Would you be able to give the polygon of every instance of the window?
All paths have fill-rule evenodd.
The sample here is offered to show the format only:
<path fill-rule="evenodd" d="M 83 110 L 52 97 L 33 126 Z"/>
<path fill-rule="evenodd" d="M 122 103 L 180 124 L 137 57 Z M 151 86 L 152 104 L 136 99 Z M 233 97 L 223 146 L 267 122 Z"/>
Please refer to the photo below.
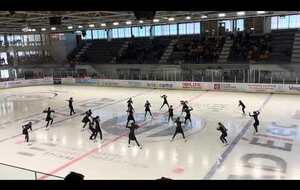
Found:
<path fill-rule="evenodd" d="M 117 28 L 113 28 L 115 29 L 112 29 L 112 38 L 118 38 L 119 37 L 118 33 L 118 29 Z"/>
<path fill-rule="evenodd" d="M 116 29 L 112 29 L 113 34 L 113 38 L 130 38 L 131 36 L 131 28 L 118 28 Z"/>
<path fill-rule="evenodd" d="M 9 78 L 9 74 L 8 70 L 1 70 L 1 78 Z"/>
<path fill-rule="evenodd" d="M 278 29 L 278 17 L 276 16 L 274 17 L 272 17 L 271 20 L 271 29 Z"/>
<path fill-rule="evenodd" d="M 186 24 L 180 24 L 178 25 L 179 29 L 179 34 L 186 34 Z"/>
<path fill-rule="evenodd" d="M 177 24 L 171 24 L 170 27 L 170 35 L 177 35 Z M 200 24 L 200 23 L 199 22 L 199 24 Z"/>
<path fill-rule="evenodd" d="M 86 33 L 86 35 L 81 37 L 83 38 L 82 39 L 86 40 L 91 39 L 92 39 L 92 31 L 91 30 L 87 30 Z"/>
<path fill-rule="evenodd" d="M 186 34 L 193 34 L 194 32 L 194 24 L 192 23 L 187 23 L 186 26 Z"/>
<path fill-rule="evenodd" d="M 0 65 L 7 65 L 8 64 L 7 61 L 7 53 L 5 52 L 1 52 L 0 55 Z"/>
<path fill-rule="evenodd" d="M 236 21 L 235 19 L 235 23 L 236 31 L 240 30 L 238 31 L 244 31 L 244 19 L 237 19 Z"/>
<path fill-rule="evenodd" d="M 271 28 L 272 30 L 281 29 L 296 28 L 300 28 L 300 15 L 289 15 L 287 16 L 277 16 L 271 17 Z"/>
<path fill-rule="evenodd" d="M 154 28 L 154 36 L 162 36 L 162 26 L 160 25 L 156 25 Z"/>
<path fill-rule="evenodd" d="M 200 34 L 200 22 L 196 23 L 194 23 L 194 34 Z"/>
<path fill-rule="evenodd" d="M 225 27 L 225 31 L 233 31 L 233 20 L 222 20 L 224 21 L 219 21 L 219 23 L 224 23 Z"/>
<path fill-rule="evenodd" d="M 131 36 L 131 28 L 124 28 L 124 38 L 130 38 Z"/>
<path fill-rule="evenodd" d="M 164 36 L 168 36 L 170 33 L 170 26 L 168 25 L 162 25 L 161 28 L 161 35 Z"/>
<path fill-rule="evenodd" d="M 289 16 L 280 16 L 278 22 L 278 28 L 282 29 L 286 29 L 289 28 Z"/>
<path fill-rule="evenodd" d="M 178 25 L 178 33 L 179 35 L 192 34 L 200 34 L 200 22 L 196 22 L 198 23 L 182 23 Z"/>
<path fill-rule="evenodd" d="M 132 34 L 136 37 L 143 37 L 150 36 L 150 26 L 144 26 L 142 27 L 132 27 Z"/>

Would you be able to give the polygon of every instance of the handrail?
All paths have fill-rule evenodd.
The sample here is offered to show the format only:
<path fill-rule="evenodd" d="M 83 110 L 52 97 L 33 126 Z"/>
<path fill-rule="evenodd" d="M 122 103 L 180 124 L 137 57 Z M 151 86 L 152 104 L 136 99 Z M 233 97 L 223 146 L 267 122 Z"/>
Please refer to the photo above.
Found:
<path fill-rule="evenodd" d="M 3 163 L 0 162 L 0 165 L 2 165 L 18 169 L 32 172 L 35 174 L 35 180 L 37 180 L 37 173 L 49 176 L 58 178 L 63 179 L 65 178 L 63 177 L 54 175 L 45 173 L 43 172 L 38 171 L 25 168 L 17 166 L 15 166 Z"/>

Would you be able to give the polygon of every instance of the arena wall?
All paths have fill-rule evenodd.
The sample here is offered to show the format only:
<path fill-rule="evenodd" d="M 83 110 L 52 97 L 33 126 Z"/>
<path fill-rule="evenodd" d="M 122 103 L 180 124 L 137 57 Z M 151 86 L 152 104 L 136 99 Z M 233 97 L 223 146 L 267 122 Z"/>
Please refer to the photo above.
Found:
<path fill-rule="evenodd" d="M 61 84 L 66 85 L 86 85 L 91 86 L 114 87 L 128 87 L 141 88 L 164 89 L 187 90 L 219 91 L 242 92 L 277 93 L 300 94 L 300 84 L 274 84 L 252 83 L 231 83 L 209 82 L 202 82 L 180 81 L 158 81 L 136 80 L 125 80 L 103 79 L 79 78 L 71 78 L 46 78 L 42 79 L 20 80 L 0 82 L 0 89 L 19 87 L 41 85 L 50 85 L 54 84 L 59 85 Z"/>

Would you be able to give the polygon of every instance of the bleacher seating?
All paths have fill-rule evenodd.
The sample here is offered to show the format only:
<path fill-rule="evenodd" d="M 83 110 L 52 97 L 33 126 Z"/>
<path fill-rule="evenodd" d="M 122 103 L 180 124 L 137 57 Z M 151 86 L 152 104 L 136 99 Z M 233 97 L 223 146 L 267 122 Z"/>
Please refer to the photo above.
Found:
<path fill-rule="evenodd" d="M 186 36 L 180 36 L 177 41 L 177 42 L 174 47 L 173 52 L 170 57 L 168 63 L 173 64 L 175 64 L 179 62 L 190 63 L 212 63 L 216 62 L 224 44 L 225 40 L 224 36 L 215 37 L 195 35 L 188 35 Z"/>
<path fill-rule="evenodd" d="M 117 62 L 119 63 L 134 64 L 157 64 L 170 42 L 170 38 L 168 37 L 158 37 L 153 39 L 147 38 L 134 38 L 128 41 L 128 46 L 124 51 L 120 57 L 119 57 Z"/>
<path fill-rule="evenodd" d="M 87 41 L 92 44 L 89 46 L 84 54 L 80 55 L 79 60 L 80 61 L 84 62 L 97 63 L 101 64 L 101 63 L 105 64 L 106 63 L 111 63 L 111 62 L 115 56 L 116 58 L 120 49 L 125 42 L 125 39 L 118 39 L 110 41 L 104 40 L 93 40 Z"/>
<path fill-rule="evenodd" d="M 271 32 L 272 41 L 271 42 L 272 52 L 270 60 L 273 62 L 290 62 L 292 53 L 294 37 L 296 30 L 292 29 L 287 29 L 289 30 L 275 30 Z"/>
<path fill-rule="evenodd" d="M 234 42 L 231 50 L 229 58 L 229 62 L 235 62 L 260 63 L 268 61 L 269 62 L 273 62 L 280 63 L 289 62 L 291 55 L 294 36 L 294 30 L 280 30 L 278 31 L 273 31 L 267 34 L 259 34 L 248 32 L 250 31 L 244 32 L 239 32 L 232 36 Z"/>

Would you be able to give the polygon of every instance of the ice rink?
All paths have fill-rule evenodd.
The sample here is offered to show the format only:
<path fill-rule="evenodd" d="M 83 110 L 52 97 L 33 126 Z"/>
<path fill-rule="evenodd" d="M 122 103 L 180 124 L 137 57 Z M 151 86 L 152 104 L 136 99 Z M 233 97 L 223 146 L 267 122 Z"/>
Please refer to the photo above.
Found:
<path fill-rule="evenodd" d="M 300 179 L 300 149 L 299 142 L 300 96 L 277 94 L 198 91 L 190 91 L 101 87 L 70 86 L 56 85 L 58 86 L 45 86 L 25 87 L 0 90 L 0 162 L 3 163 L 64 177 L 71 171 L 82 173 L 86 179 L 157 179 L 163 176 L 174 179 Z M 188 124 L 184 127 L 187 143 L 183 140 L 181 134 L 177 135 L 174 141 L 170 142 L 175 129 L 174 123 L 167 123 L 167 107 L 159 110 L 163 101 L 160 95 L 167 94 L 169 103 L 173 105 L 175 115 L 180 115 L 181 111 L 180 100 L 187 100 L 194 109 L 191 113 L 192 117 L 192 125 Z M 101 125 L 104 140 L 96 142 L 89 140 L 90 133 L 87 126 L 82 132 L 82 114 L 89 109 L 93 110 L 93 116 L 100 115 Z M 127 116 L 127 101 L 129 97 L 133 97 L 133 105 L 136 112 L 134 116 L 140 126 L 136 131 L 138 141 L 144 146 L 141 150 L 133 141 L 128 148 L 128 136 L 129 130 L 125 127 Z M 0 165 L 0 179 L 34 179 L 33 173 L 6 167 Z M 248 116 L 243 116 L 241 110 L 238 106 L 238 100 L 242 100 L 246 106 L 246 112 L 261 110 L 259 130 L 258 134 L 253 133 L 253 119 Z M 45 129 L 45 114 L 41 112 L 49 106 L 55 110 L 54 123 L 49 129 Z M 220 132 L 216 130 L 218 122 L 222 122 L 228 130 L 229 145 L 225 146 L 219 140 Z M 33 132 L 29 131 L 30 143 L 26 143 L 22 134 L 22 126 L 29 121 L 33 121 Z M 144 122 L 144 105 L 146 100 L 150 101 L 154 119 L 148 118 Z M 69 117 L 68 98 L 73 97 L 76 114 Z M 54 178 L 39 174 L 38 179 L 52 179 Z"/>

